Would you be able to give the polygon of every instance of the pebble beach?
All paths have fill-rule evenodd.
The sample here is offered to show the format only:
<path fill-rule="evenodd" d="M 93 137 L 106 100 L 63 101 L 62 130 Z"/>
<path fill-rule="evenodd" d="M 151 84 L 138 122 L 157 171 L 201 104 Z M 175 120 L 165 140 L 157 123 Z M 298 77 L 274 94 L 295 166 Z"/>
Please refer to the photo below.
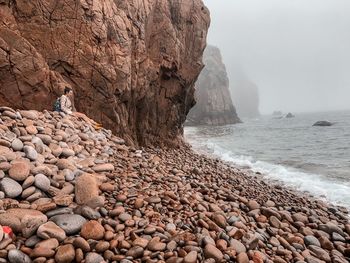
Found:
<path fill-rule="evenodd" d="M 71 116 L 61 117 L 57 112 L 17 111 L 7 107 L 0 107 L 0 262 L 84 262 L 88 263 L 111 262 L 143 262 L 194 263 L 198 262 L 281 263 L 289 262 L 302 263 L 345 263 L 350 261 L 350 226 L 348 212 L 345 208 L 333 206 L 310 196 L 270 183 L 231 166 L 217 159 L 195 153 L 187 144 L 177 148 L 139 148 L 127 146 L 124 141 L 104 128 L 97 130 L 89 124 Z"/>

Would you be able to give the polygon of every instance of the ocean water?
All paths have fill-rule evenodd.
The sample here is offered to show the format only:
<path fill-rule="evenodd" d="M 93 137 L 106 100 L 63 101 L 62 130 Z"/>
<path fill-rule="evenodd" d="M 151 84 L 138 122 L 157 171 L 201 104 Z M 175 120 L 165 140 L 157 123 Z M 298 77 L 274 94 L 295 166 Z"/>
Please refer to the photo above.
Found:
<path fill-rule="evenodd" d="M 291 188 L 308 193 L 332 203 L 350 208 L 350 111 L 338 112 L 296 114 L 295 118 L 285 118 L 279 119 L 273 116 L 263 116 L 259 118 L 246 120 L 241 124 L 213 127 L 202 126 L 185 128 L 185 137 L 195 150 L 208 153 L 241 168 L 258 172 L 268 180 L 276 181 Z M 314 122 L 322 120 L 327 120 L 335 123 L 332 127 L 313 127 Z"/>

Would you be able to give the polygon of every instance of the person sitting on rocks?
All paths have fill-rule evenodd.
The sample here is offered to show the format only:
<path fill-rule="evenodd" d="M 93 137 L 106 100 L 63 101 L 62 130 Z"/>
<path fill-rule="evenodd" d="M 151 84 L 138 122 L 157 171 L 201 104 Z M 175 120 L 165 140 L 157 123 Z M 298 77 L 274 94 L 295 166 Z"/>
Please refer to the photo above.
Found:
<path fill-rule="evenodd" d="M 85 115 L 85 114 L 75 111 L 75 108 L 70 98 L 71 97 L 73 96 L 73 92 L 72 88 L 68 87 L 65 87 L 64 92 L 60 99 L 60 113 L 63 117 L 67 115 L 69 115 L 79 118 L 77 119 L 81 119 L 86 122 L 91 124 L 95 129 L 101 129 L 102 125 L 96 122 Z"/>
<path fill-rule="evenodd" d="M 73 95 L 73 90 L 70 88 L 65 86 L 64 93 L 60 98 L 60 110 L 65 114 L 69 115 L 73 113 L 73 105 L 69 97 Z"/>

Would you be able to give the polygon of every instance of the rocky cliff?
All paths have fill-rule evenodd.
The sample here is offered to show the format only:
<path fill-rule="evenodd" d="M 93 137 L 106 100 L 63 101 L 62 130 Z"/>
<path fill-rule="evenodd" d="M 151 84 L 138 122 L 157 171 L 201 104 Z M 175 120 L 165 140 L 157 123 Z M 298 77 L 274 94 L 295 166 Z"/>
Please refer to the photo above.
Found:
<path fill-rule="evenodd" d="M 209 12 L 200 0 L 143 0 L 107 0 L 103 1 L 91 0 L 64 1 L 50 0 L 0 0 L 0 104 L 21 109 L 51 109 L 54 101 L 66 84 L 74 88 L 76 109 L 101 122 L 131 143 L 147 144 L 151 143 L 176 142 L 181 140 L 182 126 L 188 112 L 194 102 L 194 84 L 202 68 L 202 54 L 206 44 L 206 36 L 209 23 Z"/>
<path fill-rule="evenodd" d="M 217 125 L 234 124 L 240 122 L 240 120 L 233 105 L 229 89 L 229 80 L 227 76 L 226 68 L 222 60 L 222 57 L 220 51 L 217 47 L 208 46 L 204 53 L 204 62 L 205 66 L 196 84 L 196 99 L 197 103 L 190 112 L 187 119 L 190 125 Z"/>

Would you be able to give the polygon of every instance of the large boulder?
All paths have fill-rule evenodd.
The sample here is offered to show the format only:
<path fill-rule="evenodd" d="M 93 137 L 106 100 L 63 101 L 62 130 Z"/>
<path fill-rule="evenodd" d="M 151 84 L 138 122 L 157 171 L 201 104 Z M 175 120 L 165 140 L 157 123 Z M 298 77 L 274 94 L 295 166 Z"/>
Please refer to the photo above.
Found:
<path fill-rule="evenodd" d="M 88 204 L 91 200 L 96 199 L 99 195 L 99 187 L 96 178 L 91 174 L 87 174 L 87 173 L 78 177 L 76 181 L 75 190 L 75 199 L 77 203 L 81 205 Z"/>
<path fill-rule="evenodd" d="M 327 121 L 318 121 L 314 123 L 313 126 L 320 126 L 324 127 L 328 126 L 332 126 L 334 123 Z"/>
<path fill-rule="evenodd" d="M 39 226 L 47 222 L 47 216 L 40 212 L 40 211 L 29 209 L 14 208 L 8 210 L 4 213 L 0 213 L 0 225 L 6 225 L 11 227 L 15 233 L 21 233 L 25 237 L 29 237 L 35 233 Z"/>

